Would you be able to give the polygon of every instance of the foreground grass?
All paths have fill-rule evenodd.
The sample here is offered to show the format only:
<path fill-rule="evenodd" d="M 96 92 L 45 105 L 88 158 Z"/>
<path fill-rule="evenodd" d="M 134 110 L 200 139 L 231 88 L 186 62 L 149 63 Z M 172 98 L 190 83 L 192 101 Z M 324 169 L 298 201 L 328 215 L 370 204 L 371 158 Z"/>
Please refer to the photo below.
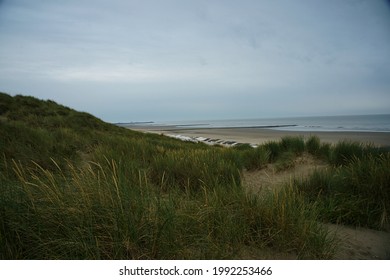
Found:
<path fill-rule="evenodd" d="M 90 115 L 74 111 L 50 101 L 40 101 L 33 98 L 0 94 L 0 125 L 3 132 L 0 136 L 1 171 L 0 176 L 0 258 L 5 259 L 227 259 L 246 258 L 242 248 L 257 248 L 260 253 L 254 257 L 262 258 L 261 249 L 294 254 L 297 258 L 331 259 L 336 245 L 332 237 L 320 224 L 325 221 L 364 225 L 381 228 L 388 222 L 389 196 L 388 153 L 354 143 L 341 143 L 336 146 L 321 144 L 318 138 L 312 137 L 305 142 L 303 138 L 284 138 L 279 142 L 271 142 L 255 149 L 245 145 L 230 149 L 190 143 L 155 135 L 145 135 L 106 124 Z M 340 175 L 340 180 L 326 181 L 333 174 L 315 174 L 307 181 L 295 181 L 279 191 L 270 192 L 260 197 L 249 194 L 241 183 L 241 172 L 245 169 L 261 169 L 269 163 L 276 163 L 281 170 L 291 168 L 294 158 L 304 152 L 309 152 L 329 162 Z M 364 174 L 368 167 L 372 173 L 371 177 Z M 347 178 L 349 185 L 345 185 L 341 178 Z M 337 209 L 348 209 L 348 214 Z"/>
<path fill-rule="evenodd" d="M 13 168 L 19 179 L 19 185 L 8 186 L 2 196 L 1 253 L 3 258 L 52 259 L 223 259 L 237 258 L 244 245 L 259 248 L 271 247 L 278 251 L 291 252 L 302 258 L 330 258 L 332 251 L 331 239 L 326 232 L 316 221 L 316 213 L 304 203 L 303 199 L 292 190 L 281 193 L 273 193 L 263 198 L 247 195 L 240 185 L 232 181 L 229 186 L 214 181 L 212 186 L 202 182 L 197 191 L 172 185 L 167 191 L 163 177 L 159 186 L 150 182 L 146 172 L 137 171 L 137 183 L 129 174 L 134 171 L 121 169 L 116 161 L 106 159 L 103 163 L 89 162 L 82 169 L 69 164 L 67 173 L 60 170 L 55 174 L 38 166 L 33 170 L 26 170 L 15 162 Z"/>

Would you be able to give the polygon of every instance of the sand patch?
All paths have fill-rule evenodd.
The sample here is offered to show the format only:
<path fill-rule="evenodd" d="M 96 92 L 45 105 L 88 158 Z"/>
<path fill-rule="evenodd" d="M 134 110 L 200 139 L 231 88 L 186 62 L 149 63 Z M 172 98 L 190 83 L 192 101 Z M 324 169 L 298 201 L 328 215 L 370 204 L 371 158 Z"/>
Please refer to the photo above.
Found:
<path fill-rule="evenodd" d="M 357 260 L 390 260 L 390 232 L 379 231 L 363 228 L 356 228 L 340 225 L 328 224 L 327 227 L 330 231 L 336 234 L 336 238 L 340 241 L 340 245 L 334 259 Z"/>
<path fill-rule="evenodd" d="M 309 154 L 305 153 L 301 156 L 298 156 L 294 161 L 294 167 L 284 170 L 278 171 L 275 164 L 268 164 L 266 168 L 260 170 L 252 171 L 243 171 L 243 183 L 248 189 L 254 193 L 258 193 L 264 190 L 270 190 L 281 187 L 285 184 L 290 182 L 295 179 L 302 179 L 307 177 L 316 170 L 324 169 L 329 168 L 327 164 Z"/>

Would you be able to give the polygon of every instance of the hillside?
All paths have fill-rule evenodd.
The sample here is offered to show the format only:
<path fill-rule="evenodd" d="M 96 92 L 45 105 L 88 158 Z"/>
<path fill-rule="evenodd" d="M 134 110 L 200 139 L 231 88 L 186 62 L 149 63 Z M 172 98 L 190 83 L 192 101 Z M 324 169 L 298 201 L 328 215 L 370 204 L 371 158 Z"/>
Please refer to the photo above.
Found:
<path fill-rule="evenodd" d="M 309 139 L 285 137 L 278 142 L 270 142 L 257 148 L 246 145 L 238 145 L 233 148 L 185 142 L 159 135 L 140 133 L 106 123 L 87 113 L 79 112 L 50 101 L 45 101 L 26 96 L 10 96 L 0 92 L 0 259 L 241 259 L 282 258 L 331 259 L 337 256 L 339 243 L 325 224 L 359 226 L 384 231 L 388 226 L 388 210 L 390 206 L 390 157 L 388 152 L 358 143 L 343 142 L 334 146 L 321 142 L 314 136 Z M 328 166 L 299 178 L 290 177 L 285 183 L 278 180 L 301 163 L 303 157 Z M 244 178 L 249 172 L 253 172 L 251 186 L 269 184 L 260 195 L 249 190 Z M 255 174 L 267 174 L 271 165 L 278 188 Z"/>
<path fill-rule="evenodd" d="M 75 160 L 79 160 L 81 155 L 91 150 L 103 140 L 99 138 L 109 135 L 125 135 L 134 137 L 137 133 L 132 133 L 106 123 L 87 113 L 76 111 L 50 100 L 45 101 L 32 97 L 19 95 L 12 97 L 4 93 L 0 93 L 0 127 L 2 132 L 0 136 L 0 154 L 6 158 L 11 158 L 17 161 L 28 162 L 32 160 L 46 167 L 51 166 L 50 158 L 61 160 L 65 158 Z"/>

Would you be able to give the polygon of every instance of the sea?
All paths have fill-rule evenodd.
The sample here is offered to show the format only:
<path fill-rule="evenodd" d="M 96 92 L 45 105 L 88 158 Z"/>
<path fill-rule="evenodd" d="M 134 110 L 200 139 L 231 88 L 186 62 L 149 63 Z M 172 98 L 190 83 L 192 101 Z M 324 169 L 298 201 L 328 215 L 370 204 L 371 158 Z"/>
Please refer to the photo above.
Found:
<path fill-rule="evenodd" d="M 390 114 L 380 114 L 376 115 L 359 115 L 337 116 L 294 117 L 288 118 L 270 118 L 248 119 L 203 120 L 193 121 L 180 121 L 158 122 L 150 122 L 146 125 L 157 126 L 174 126 L 178 128 L 232 128 L 236 127 L 261 128 L 265 128 L 278 130 L 297 131 L 339 131 L 368 132 L 390 132 Z"/>

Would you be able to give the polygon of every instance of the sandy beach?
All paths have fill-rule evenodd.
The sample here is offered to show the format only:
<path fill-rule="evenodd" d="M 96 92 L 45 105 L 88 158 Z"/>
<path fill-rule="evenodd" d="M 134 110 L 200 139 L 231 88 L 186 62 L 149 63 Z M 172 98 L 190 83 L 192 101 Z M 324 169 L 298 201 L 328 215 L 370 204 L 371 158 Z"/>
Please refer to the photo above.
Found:
<path fill-rule="evenodd" d="M 305 139 L 313 135 L 317 136 L 324 142 L 333 144 L 344 140 L 355 141 L 363 143 L 370 143 L 376 146 L 385 147 L 390 147 L 390 132 L 340 132 L 308 131 L 293 131 L 258 128 L 247 128 L 249 127 L 241 128 L 187 128 L 172 126 L 128 126 L 129 129 L 146 132 L 156 133 L 166 135 L 177 135 L 195 138 L 207 138 L 215 140 L 219 140 L 230 141 L 240 143 L 247 143 L 257 145 L 272 141 L 279 140 L 285 136 L 303 136 Z"/>

